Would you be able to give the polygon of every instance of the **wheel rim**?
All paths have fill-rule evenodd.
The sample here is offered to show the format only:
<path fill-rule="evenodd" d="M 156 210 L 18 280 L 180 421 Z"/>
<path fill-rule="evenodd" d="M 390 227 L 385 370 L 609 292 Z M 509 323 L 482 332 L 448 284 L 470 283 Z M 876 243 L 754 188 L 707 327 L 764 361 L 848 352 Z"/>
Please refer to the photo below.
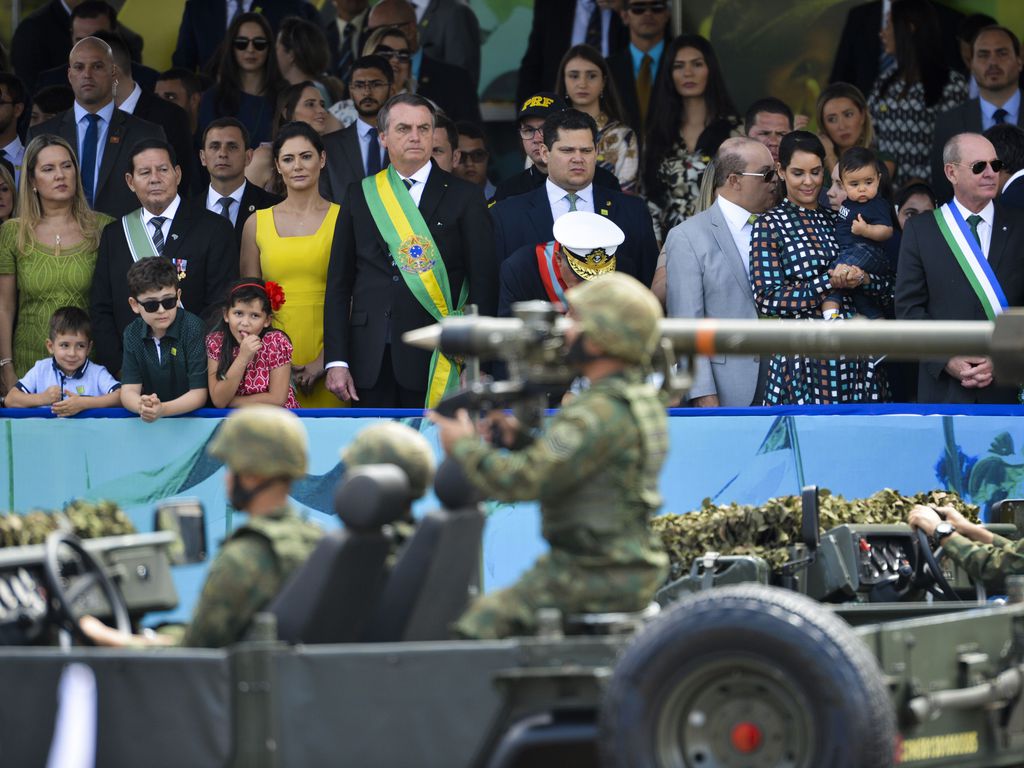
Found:
<path fill-rule="evenodd" d="M 714 662 L 702 662 L 699 669 L 685 674 L 674 683 L 657 720 L 655 736 L 659 766 L 678 768 L 809 768 L 813 748 L 811 710 L 805 696 L 780 671 L 755 658 L 734 658 Z"/>

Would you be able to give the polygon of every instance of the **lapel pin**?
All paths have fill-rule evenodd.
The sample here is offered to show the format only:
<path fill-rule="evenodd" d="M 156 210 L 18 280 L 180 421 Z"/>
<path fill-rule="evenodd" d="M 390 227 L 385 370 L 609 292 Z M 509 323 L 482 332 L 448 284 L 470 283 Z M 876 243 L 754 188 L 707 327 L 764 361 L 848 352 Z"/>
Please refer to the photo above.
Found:
<path fill-rule="evenodd" d="M 174 233 L 171 234 L 171 239 L 173 240 L 177 240 L 178 238 L 178 234 Z"/>
<path fill-rule="evenodd" d="M 251 213 L 255 211 L 255 207 L 254 205 L 250 205 L 247 210 Z"/>
<path fill-rule="evenodd" d="M 1002 231 L 1007 231 L 1007 226 L 1004 225 L 1002 228 Z"/>
<path fill-rule="evenodd" d="M 120 136 L 116 135 L 111 135 L 109 138 L 109 143 L 112 144 L 118 144 L 120 141 Z"/>
<path fill-rule="evenodd" d="M 601 209 L 600 213 L 604 216 L 608 216 L 609 214 L 607 209 Z"/>

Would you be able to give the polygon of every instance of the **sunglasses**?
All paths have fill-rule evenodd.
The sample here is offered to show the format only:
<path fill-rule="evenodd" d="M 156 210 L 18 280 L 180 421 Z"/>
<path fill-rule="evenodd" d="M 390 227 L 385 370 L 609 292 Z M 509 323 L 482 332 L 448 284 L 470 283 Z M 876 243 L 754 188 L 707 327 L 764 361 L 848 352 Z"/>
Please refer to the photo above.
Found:
<path fill-rule="evenodd" d="M 261 52 L 267 50 L 269 43 L 268 39 L 263 37 L 257 37 L 251 38 L 240 36 L 234 38 L 233 43 L 234 48 L 239 51 L 245 51 L 251 44 L 254 49 Z"/>
<path fill-rule="evenodd" d="M 739 172 L 735 175 L 744 176 L 758 177 L 762 179 L 764 183 L 773 183 L 776 179 L 777 173 L 775 169 L 770 169 L 763 172 Z"/>
<path fill-rule="evenodd" d="M 629 4 L 629 12 L 635 15 L 641 15 L 645 13 L 649 13 L 653 14 L 666 12 L 667 8 L 667 3 L 660 2 L 646 4 L 640 3 Z"/>
<path fill-rule="evenodd" d="M 469 162 L 478 163 L 483 163 L 488 159 L 489 155 L 488 151 L 484 149 L 477 149 L 475 150 L 462 152 L 460 160 L 460 164 L 465 164 Z"/>
<path fill-rule="evenodd" d="M 396 59 L 401 62 L 407 62 L 411 60 L 411 55 L 409 51 L 405 50 L 399 51 L 391 49 L 378 49 L 374 54 L 388 60 Z"/>
<path fill-rule="evenodd" d="M 155 299 L 143 301 L 136 300 L 137 304 L 143 308 L 148 313 L 155 313 L 161 307 L 166 310 L 170 310 L 177 306 L 178 300 L 177 296 L 172 296 L 159 299 Z"/>
<path fill-rule="evenodd" d="M 973 174 L 978 175 L 982 174 L 987 166 L 991 166 L 992 171 L 998 173 L 1004 168 L 1004 162 L 998 159 L 996 159 L 989 161 L 978 161 L 972 164 L 956 163 L 958 165 L 969 167 Z"/>

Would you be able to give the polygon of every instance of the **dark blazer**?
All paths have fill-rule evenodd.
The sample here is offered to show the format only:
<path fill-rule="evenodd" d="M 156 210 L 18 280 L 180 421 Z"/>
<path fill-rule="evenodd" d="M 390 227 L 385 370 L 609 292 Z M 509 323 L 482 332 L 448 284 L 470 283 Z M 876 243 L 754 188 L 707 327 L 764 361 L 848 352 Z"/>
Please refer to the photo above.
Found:
<path fill-rule="evenodd" d="M 320 190 L 322 195 L 333 202 L 341 204 L 350 184 L 363 178 L 365 174 L 356 123 L 341 130 L 333 132 L 322 137 L 328 163 L 320 176 Z M 385 152 L 385 163 L 387 160 L 387 153 Z"/>
<path fill-rule="evenodd" d="M 530 243 L 519 247 L 501 263 L 499 275 L 498 312 L 499 317 L 511 316 L 511 307 L 513 303 L 533 300 L 550 301 L 539 271 L 536 253 L 537 244 Z"/>
<path fill-rule="evenodd" d="M 239 255 L 235 237 L 229 222 L 222 217 L 205 210 L 194 210 L 183 200 L 170 226 L 164 253 L 165 258 L 187 260 L 184 279 L 180 282 L 182 305 L 189 311 L 207 320 L 209 311 L 220 306 L 226 295 L 229 284 L 238 277 Z M 124 232 L 122 220 L 107 225 L 101 236 L 90 294 L 90 316 L 92 321 L 96 360 L 113 372 L 121 369 L 122 337 L 124 329 L 135 317 L 128 303 L 127 271 L 133 262 Z"/>
<path fill-rule="evenodd" d="M 940 204 L 949 201 L 953 194 L 952 187 L 945 176 L 942 155 L 943 148 L 948 140 L 959 133 L 967 132 L 982 133 L 982 118 L 979 98 L 974 98 L 937 115 L 931 153 L 931 186 Z M 1024 110 L 1018 110 L 1018 126 L 1024 127 Z"/>
<path fill-rule="evenodd" d="M 332 8 L 328 18 L 321 19 L 330 54 L 329 71 L 344 82 L 348 82 L 352 63 L 360 56 L 360 42 L 362 38 L 369 12 L 369 7 L 357 16 L 352 22 L 355 26 L 355 30 L 350 39 L 348 55 L 343 59 L 341 45 L 342 41 L 336 21 L 337 17 L 332 3 L 325 3 L 323 9 Z M 322 16 L 328 15 L 324 9 Z"/>
<path fill-rule="evenodd" d="M 420 47 L 427 56 L 461 67 L 467 71 L 474 86 L 480 82 L 481 35 L 479 22 L 473 10 L 458 0 L 430 0 L 418 24 Z"/>
<path fill-rule="evenodd" d="M 182 171 L 181 189 L 190 192 L 192 188 L 193 179 L 197 176 L 198 152 L 194 146 L 187 113 L 179 106 L 143 89 L 132 115 L 162 127 L 175 152 L 178 163 Z"/>
<path fill-rule="evenodd" d="M 482 124 L 482 119 L 477 92 L 469 73 L 463 68 L 431 57 L 423 54 L 416 90 L 417 94 L 429 99 L 442 108 L 453 121 L 467 120 L 478 124 Z"/>
<path fill-rule="evenodd" d="M 1018 177 L 1007 187 L 999 194 L 998 202 L 1004 207 L 1016 210 L 1024 210 L 1024 178 Z"/>
<path fill-rule="evenodd" d="M 941 234 L 934 216 L 921 214 L 910 219 L 902 237 L 895 289 L 895 309 L 897 319 L 986 320 L 982 306 Z M 988 260 L 1003 289 L 1010 306 L 1024 306 L 1024 216 L 996 203 L 992 236 Z M 966 389 L 944 371 L 946 360 L 923 362 L 919 367 L 918 400 L 927 403 L 1017 403 L 1017 387 L 993 385 L 983 389 Z"/>
<path fill-rule="evenodd" d="M 879 35 L 882 24 L 882 0 L 874 0 L 851 8 L 847 16 L 837 48 L 829 82 L 846 82 L 857 86 L 867 97 L 879 74 L 879 62 L 882 50 Z M 937 12 L 943 43 L 943 56 L 948 66 L 960 72 L 965 72 L 956 33 L 964 15 L 935 1 L 932 5 Z"/>
<path fill-rule="evenodd" d="M 335 233 L 328 271 L 325 304 L 324 361 L 347 361 L 357 389 L 374 386 L 380 374 L 385 345 L 390 340 L 395 379 L 401 387 L 416 391 L 426 390 L 430 353 L 404 344 L 400 339 L 403 332 L 435 323 L 431 315 L 421 306 L 405 284 L 373 220 L 360 184 L 353 182 L 347 193 L 347 205 L 342 206 Z M 469 281 L 469 302 L 478 304 L 481 315 L 493 315 L 496 307 L 497 273 L 493 250 L 492 226 L 478 187 L 446 173 L 435 165 L 430 172 L 419 206 L 447 270 L 453 301 L 457 300 L 464 281 Z"/>
<path fill-rule="evenodd" d="M 115 109 L 112 115 L 98 175 L 94 205 L 94 209 L 117 218 L 140 206 L 138 200 L 125 181 L 125 174 L 131 171 L 130 151 L 133 145 L 140 140 L 152 138 L 166 140 L 163 128 L 134 115 Z M 30 129 L 29 139 L 45 133 L 60 135 L 77 151 L 78 143 L 74 109 L 72 108 Z"/>
<path fill-rule="evenodd" d="M 609 56 L 607 61 L 613 81 L 624 111 L 624 122 L 636 131 L 637 136 L 642 142 L 643 136 L 643 127 L 637 95 L 636 82 L 631 51 L 628 47 Z M 666 57 L 664 48 L 658 65 L 652 73 L 652 94 L 653 86 L 660 74 Z M 666 40 L 666 49 L 668 44 Z"/>
<path fill-rule="evenodd" d="M 516 104 L 520 105 L 530 96 L 538 92 L 553 91 L 561 58 L 571 46 L 573 24 L 577 0 L 546 0 L 534 3 L 534 12 L 528 44 L 520 66 L 517 90 Z M 629 34 L 617 12 L 612 11 L 609 29 L 609 55 L 628 46 Z"/>
<path fill-rule="evenodd" d="M 70 86 L 67 76 L 67 61 L 43 72 L 37 77 L 34 93 L 46 86 Z M 159 77 L 159 71 L 133 61 L 132 66 L 132 77 L 140 86 L 144 93 L 152 93 Z"/>
<path fill-rule="evenodd" d="M 236 242 L 240 251 L 242 232 L 245 222 L 255 211 L 268 208 L 280 202 L 283 198 L 258 186 L 246 181 L 234 227 Z M 220 216 L 219 211 L 210 211 L 206 207 L 207 196 L 209 189 L 208 185 L 189 198 L 187 203 L 190 210 L 197 214 L 201 211 L 206 211 Z"/>
<path fill-rule="evenodd" d="M 190 70 L 206 69 L 219 48 L 227 28 L 227 5 L 225 0 L 186 0 L 178 34 L 177 42 L 172 58 L 173 66 L 186 68 Z M 318 10 L 305 0 L 261 0 L 253 6 L 258 6 L 262 15 L 267 19 L 275 33 L 282 19 L 288 16 L 298 16 L 320 26 Z"/>
<path fill-rule="evenodd" d="M 517 195 L 524 194 L 544 185 L 548 176 L 534 165 L 499 183 L 496 187 L 491 201 L 497 202 Z M 609 171 L 599 166 L 595 168 L 594 182 L 596 186 L 620 192 L 621 188 L 617 177 Z"/>
<path fill-rule="evenodd" d="M 659 252 L 648 207 L 643 199 L 594 185 L 595 211 L 607 216 L 625 232 L 625 241 L 616 251 L 617 269 L 637 278 L 646 285 L 650 285 L 656 268 Z M 495 253 L 499 263 L 523 246 L 553 240 L 553 219 L 545 185 L 541 186 L 531 192 L 506 199 L 491 206 L 490 211 L 494 223 Z"/>

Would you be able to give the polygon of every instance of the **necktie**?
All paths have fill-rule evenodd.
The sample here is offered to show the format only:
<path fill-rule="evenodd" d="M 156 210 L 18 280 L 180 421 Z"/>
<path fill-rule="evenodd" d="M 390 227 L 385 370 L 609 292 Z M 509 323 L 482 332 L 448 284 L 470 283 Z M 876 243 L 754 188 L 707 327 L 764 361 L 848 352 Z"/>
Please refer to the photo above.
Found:
<path fill-rule="evenodd" d="M 640 111 L 641 124 L 645 124 L 649 106 L 652 82 L 652 66 L 653 60 L 649 55 L 645 53 L 642 58 L 636 85 L 637 98 Z"/>
<path fill-rule="evenodd" d="M 1004 108 L 999 108 L 993 112 L 993 118 L 994 124 L 1004 124 L 1009 113 Z"/>
<path fill-rule="evenodd" d="M 593 47 L 603 54 L 602 39 L 602 17 L 601 8 L 592 0 L 593 9 L 587 27 L 585 37 L 585 43 Z"/>
<path fill-rule="evenodd" d="M 92 113 L 85 115 L 88 123 L 86 130 L 82 149 L 81 168 L 82 179 L 85 196 L 90 207 L 94 207 L 94 202 L 96 167 L 99 133 L 98 124 L 100 119 L 98 115 Z"/>
<path fill-rule="evenodd" d="M 162 227 L 167 218 L 158 216 L 152 218 L 150 222 L 154 229 L 152 239 L 157 252 L 159 255 L 163 255 L 165 243 Z"/>
<path fill-rule="evenodd" d="M 981 238 L 978 230 L 978 226 L 983 220 L 982 216 L 975 214 L 973 214 L 967 217 L 967 221 L 970 227 L 973 236 L 980 247 L 981 245 Z"/>
<path fill-rule="evenodd" d="M 355 35 L 356 27 L 354 23 L 348 22 L 344 29 L 339 46 L 339 52 L 337 70 L 337 74 L 344 82 L 348 82 L 350 73 L 350 69 L 353 59 L 353 39 Z"/>
<path fill-rule="evenodd" d="M 569 211 L 574 213 L 577 209 L 576 204 L 578 199 L 578 195 L 570 191 L 566 196 L 569 202 Z"/>
<path fill-rule="evenodd" d="M 371 128 L 368 132 L 369 139 L 366 164 L 366 172 L 367 176 L 376 174 L 381 170 L 380 145 L 378 139 L 378 132 L 376 128 Z"/>
<path fill-rule="evenodd" d="M 750 214 L 747 220 L 747 224 L 751 225 L 751 226 L 756 222 L 760 215 L 756 214 Z"/>
<path fill-rule="evenodd" d="M 412 188 L 415 183 L 415 181 L 411 179 L 407 179 L 403 178 L 402 180 L 404 185 L 405 185 L 406 189 L 411 191 Z"/>
<path fill-rule="evenodd" d="M 230 197 L 222 197 L 216 202 L 221 208 L 220 215 L 221 215 L 230 221 L 230 215 L 231 205 L 234 199 Z"/>

